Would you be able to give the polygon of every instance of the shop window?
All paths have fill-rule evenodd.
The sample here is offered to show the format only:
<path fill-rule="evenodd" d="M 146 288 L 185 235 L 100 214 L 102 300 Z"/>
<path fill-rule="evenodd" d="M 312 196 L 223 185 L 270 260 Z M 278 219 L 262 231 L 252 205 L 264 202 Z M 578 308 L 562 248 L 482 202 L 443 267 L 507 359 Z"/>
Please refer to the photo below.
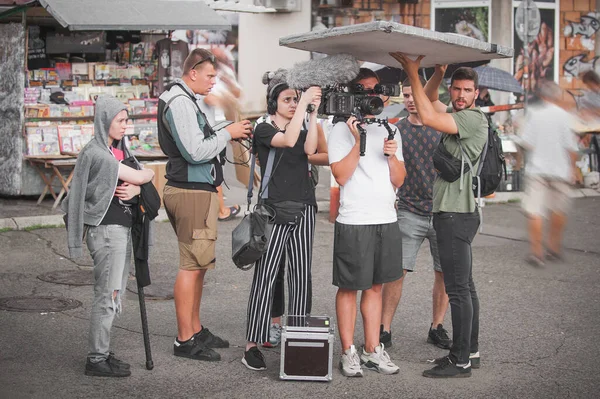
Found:
<path fill-rule="evenodd" d="M 431 27 L 436 31 L 460 34 L 486 42 L 490 40 L 491 25 L 490 0 L 433 0 L 431 7 Z"/>

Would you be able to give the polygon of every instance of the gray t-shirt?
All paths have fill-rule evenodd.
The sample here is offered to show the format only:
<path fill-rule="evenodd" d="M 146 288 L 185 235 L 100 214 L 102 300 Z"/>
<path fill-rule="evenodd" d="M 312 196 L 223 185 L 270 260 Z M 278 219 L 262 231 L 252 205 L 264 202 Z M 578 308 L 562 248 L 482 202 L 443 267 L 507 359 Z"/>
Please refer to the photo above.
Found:
<path fill-rule="evenodd" d="M 446 134 L 442 135 L 442 141 L 450 154 L 457 158 L 462 158 L 458 140 L 460 140 L 463 149 L 473 164 L 473 169 L 477 169 L 480 156 L 487 139 L 488 129 L 488 122 L 484 113 L 478 108 L 464 110 L 451 114 L 458 128 L 458 135 Z M 443 212 L 470 213 L 475 211 L 475 200 L 472 188 L 472 172 L 464 173 L 463 184 L 461 188 L 461 178 L 449 183 L 438 176 L 434 182 L 433 197 L 433 212 Z"/>

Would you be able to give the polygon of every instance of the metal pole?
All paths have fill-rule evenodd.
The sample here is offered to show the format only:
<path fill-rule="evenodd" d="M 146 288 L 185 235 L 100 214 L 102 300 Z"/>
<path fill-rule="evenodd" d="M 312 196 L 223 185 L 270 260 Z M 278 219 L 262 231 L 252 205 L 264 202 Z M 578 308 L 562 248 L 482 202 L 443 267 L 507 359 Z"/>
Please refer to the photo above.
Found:
<path fill-rule="evenodd" d="M 154 367 L 152 357 L 149 334 L 146 308 L 145 303 L 145 296 L 143 287 L 139 283 L 137 284 L 138 292 L 138 296 L 140 309 L 141 321 L 143 337 L 146 359 L 146 369 L 151 371 Z"/>

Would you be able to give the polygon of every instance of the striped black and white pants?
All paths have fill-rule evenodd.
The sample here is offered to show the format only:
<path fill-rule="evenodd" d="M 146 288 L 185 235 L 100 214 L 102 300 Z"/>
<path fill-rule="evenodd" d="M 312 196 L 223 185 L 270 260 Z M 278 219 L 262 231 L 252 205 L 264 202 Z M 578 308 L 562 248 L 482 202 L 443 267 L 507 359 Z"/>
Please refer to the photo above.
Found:
<path fill-rule="evenodd" d="M 247 332 L 246 336 L 248 342 L 264 343 L 268 340 L 275 281 L 278 273 L 284 251 L 288 260 L 288 272 L 287 276 L 288 294 L 288 315 L 305 315 L 311 299 L 310 294 L 312 251 L 314 237 L 316 206 L 307 205 L 305 213 L 297 225 L 286 225 L 276 224 L 273 229 L 267 251 L 256 263 L 254 269 L 254 275 L 247 310 Z"/>

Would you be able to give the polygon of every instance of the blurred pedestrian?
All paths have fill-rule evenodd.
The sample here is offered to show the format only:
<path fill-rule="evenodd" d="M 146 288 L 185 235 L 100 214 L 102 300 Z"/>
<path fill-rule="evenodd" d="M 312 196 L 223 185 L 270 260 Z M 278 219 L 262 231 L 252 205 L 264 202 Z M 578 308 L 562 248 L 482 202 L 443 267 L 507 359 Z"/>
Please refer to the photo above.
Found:
<path fill-rule="evenodd" d="M 562 102 L 562 90 L 554 83 L 549 81 L 539 86 L 538 96 L 541 100 L 539 104 L 530 108 L 522 132 L 522 145 L 527 152 L 525 197 L 523 207 L 529 219 L 530 254 L 527 258 L 528 263 L 537 266 L 543 265 L 545 260 L 563 260 L 562 236 L 567 220 L 567 215 L 570 205 L 570 187 L 576 180 L 576 165 L 578 148 L 572 128 L 574 122 L 572 116 L 558 105 Z M 547 216 L 550 225 L 546 255 L 544 251 L 542 242 L 543 234 L 543 220 Z"/>
<path fill-rule="evenodd" d="M 214 87 L 208 95 L 203 97 L 204 103 L 207 109 L 205 113 L 213 126 L 226 120 L 236 122 L 240 120 L 239 98 L 242 94 L 241 88 L 238 83 L 233 68 L 232 57 L 227 51 L 220 47 L 216 46 L 212 48 L 212 52 L 215 56 L 217 61 L 217 74 L 216 83 Z M 230 220 L 240 213 L 240 206 L 237 204 L 230 206 L 226 206 L 222 185 L 217 187 L 217 191 L 219 202 L 219 210 L 218 221 L 225 221 Z M 236 156 L 239 154 L 241 145 L 239 142 L 229 142 L 234 152 L 234 162 L 239 162 Z"/>

